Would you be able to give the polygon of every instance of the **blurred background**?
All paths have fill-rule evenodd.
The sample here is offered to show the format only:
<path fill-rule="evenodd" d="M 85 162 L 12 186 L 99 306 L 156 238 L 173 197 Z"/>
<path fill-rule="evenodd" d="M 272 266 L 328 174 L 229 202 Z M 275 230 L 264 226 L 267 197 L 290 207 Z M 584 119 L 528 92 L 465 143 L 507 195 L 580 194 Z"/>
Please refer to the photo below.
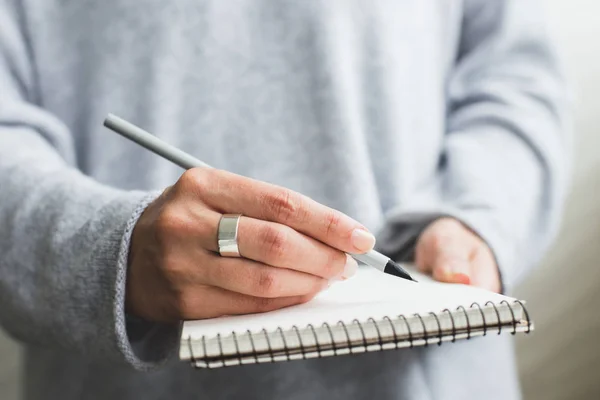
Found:
<path fill-rule="evenodd" d="M 517 345 L 520 374 L 525 399 L 600 399 L 600 197 L 600 97 L 600 2 L 593 0 L 546 0 L 549 20 L 565 59 L 570 77 L 574 86 L 575 106 L 574 132 L 575 136 L 571 193 L 567 205 L 561 233 L 542 264 L 518 289 L 517 295 L 527 300 L 529 309 L 534 316 L 536 331 L 532 336 L 519 338 Z"/>
<path fill-rule="evenodd" d="M 545 400 L 562 399 L 600 399 L 600 316 L 600 233 L 600 200 L 596 194 L 600 192 L 600 90 L 600 3 L 596 0 L 545 0 L 548 19 L 565 59 L 575 98 L 575 153 L 573 159 L 573 175 L 571 191 L 560 236 L 542 264 L 517 290 L 518 297 L 526 299 L 536 324 L 536 333 L 517 339 L 518 362 L 525 399 Z M 20 351 L 18 346 L 0 331 L 0 400 L 19 400 Z"/>

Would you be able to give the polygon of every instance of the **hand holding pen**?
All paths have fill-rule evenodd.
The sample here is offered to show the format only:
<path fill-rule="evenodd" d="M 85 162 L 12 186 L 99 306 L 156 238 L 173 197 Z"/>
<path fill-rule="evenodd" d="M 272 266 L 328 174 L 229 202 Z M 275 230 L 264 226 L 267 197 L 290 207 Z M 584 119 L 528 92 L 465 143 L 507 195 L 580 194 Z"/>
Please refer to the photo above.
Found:
<path fill-rule="evenodd" d="M 134 227 L 130 251 L 126 296 L 126 311 L 148 320 L 168 322 L 184 319 L 201 319 L 225 315 L 263 312 L 305 302 L 337 280 L 346 279 L 354 275 L 358 266 L 356 258 L 389 273 L 410 279 L 409 275 L 383 255 L 372 251 L 376 240 L 365 227 L 342 213 L 327 207 L 291 190 L 212 168 L 125 121 L 110 115 L 105 122 L 106 126 L 187 169 L 178 181 L 147 207 Z"/>

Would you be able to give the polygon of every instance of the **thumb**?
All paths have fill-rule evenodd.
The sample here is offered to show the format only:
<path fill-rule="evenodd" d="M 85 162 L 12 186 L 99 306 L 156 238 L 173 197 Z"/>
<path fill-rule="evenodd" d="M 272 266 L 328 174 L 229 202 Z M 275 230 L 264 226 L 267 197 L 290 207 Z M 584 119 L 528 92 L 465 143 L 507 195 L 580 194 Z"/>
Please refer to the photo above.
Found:
<path fill-rule="evenodd" d="M 432 267 L 432 275 L 434 279 L 444 282 L 454 283 L 471 284 L 471 265 L 468 259 L 468 251 L 460 251 L 463 249 L 457 248 L 449 251 L 443 250 L 438 252 L 438 253 L 434 259 Z"/>
<path fill-rule="evenodd" d="M 421 265 L 418 266 L 423 270 L 431 272 L 434 279 L 444 282 L 470 284 L 471 282 L 471 274 L 470 251 L 469 240 L 465 240 L 464 235 L 461 235 L 461 231 L 453 228 L 452 224 L 438 224 L 430 228 L 422 237 L 418 245 Z"/>

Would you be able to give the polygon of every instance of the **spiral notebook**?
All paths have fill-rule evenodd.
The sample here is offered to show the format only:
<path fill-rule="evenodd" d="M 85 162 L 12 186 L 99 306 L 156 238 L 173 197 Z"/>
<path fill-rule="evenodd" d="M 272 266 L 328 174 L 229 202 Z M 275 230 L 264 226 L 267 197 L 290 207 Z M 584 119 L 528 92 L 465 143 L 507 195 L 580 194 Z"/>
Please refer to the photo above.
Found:
<path fill-rule="evenodd" d="M 209 368 L 345 355 L 418 346 L 435 345 L 492 334 L 530 332 L 533 327 L 523 301 L 470 286 L 435 282 L 425 275 L 415 273 L 416 283 L 385 274 L 368 267 L 361 267 L 356 275 L 350 279 L 335 284 L 308 303 L 261 314 L 233 316 L 197 321 L 186 321 L 183 326 L 180 345 L 180 359 L 190 361 L 194 367 Z"/>

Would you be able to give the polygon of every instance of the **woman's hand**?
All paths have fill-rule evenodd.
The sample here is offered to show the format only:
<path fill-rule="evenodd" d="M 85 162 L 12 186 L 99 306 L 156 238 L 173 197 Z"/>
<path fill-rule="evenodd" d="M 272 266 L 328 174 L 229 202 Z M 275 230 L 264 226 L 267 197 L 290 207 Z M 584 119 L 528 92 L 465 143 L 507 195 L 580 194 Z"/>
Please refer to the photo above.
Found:
<path fill-rule="evenodd" d="M 445 282 L 469 284 L 497 292 L 501 290 L 500 276 L 493 253 L 484 241 L 459 221 L 451 218 L 442 218 L 435 221 L 428 226 L 418 239 L 415 256 L 415 262 L 421 271 L 429 273 L 437 280 Z"/>
<path fill-rule="evenodd" d="M 196 168 L 185 172 L 175 185 L 169 188 L 145 210 L 135 227 L 132 235 L 126 291 L 126 308 L 129 313 L 150 321 L 168 322 L 185 319 L 201 319 L 226 315 L 262 312 L 306 302 L 334 281 L 352 276 L 357 271 L 357 262 L 344 252 L 363 253 L 372 249 L 376 239 L 363 226 L 349 217 L 290 190 L 216 169 Z M 217 231 L 221 214 L 243 214 L 239 222 L 238 241 L 241 258 L 221 257 L 217 252 Z"/>

